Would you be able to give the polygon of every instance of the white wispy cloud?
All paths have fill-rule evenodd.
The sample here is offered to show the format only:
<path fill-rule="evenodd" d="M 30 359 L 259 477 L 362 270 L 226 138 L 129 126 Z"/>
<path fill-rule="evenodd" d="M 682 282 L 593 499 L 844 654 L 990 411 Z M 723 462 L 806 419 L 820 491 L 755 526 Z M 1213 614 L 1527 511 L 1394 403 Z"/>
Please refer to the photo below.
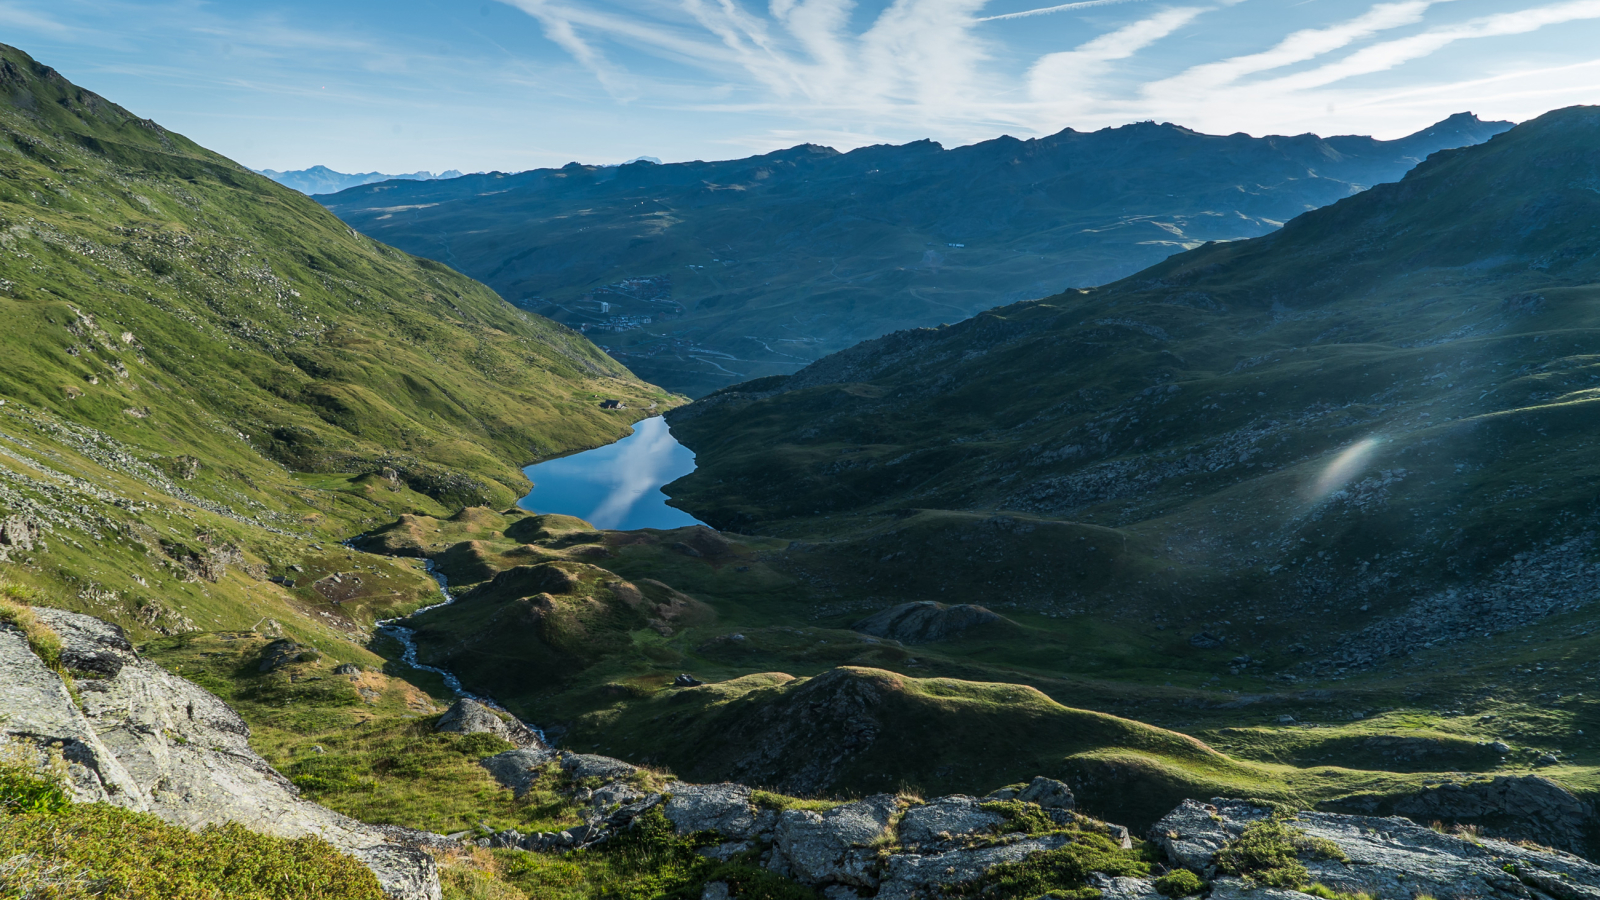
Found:
<path fill-rule="evenodd" d="M 70 36 L 74 30 L 53 17 L 13 3 L 0 3 L 0 26 L 44 33 L 62 37 Z"/>
<path fill-rule="evenodd" d="M 1194 66 L 1173 77 L 1156 81 L 1144 86 L 1142 93 L 1160 103 L 1188 102 L 1235 83 L 1248 76 L 1301 63 L 1336 51 L 1387 30 L 1418 23 L 1430 7 L 1450 0 L 1407 0 L 1403 2 L 1378 4 L 1359 17 L 1327 27 L 1296 31 L 1268 50 Z"/>
<path fill-rule="evenodd" d="M 1336 108 L 1370 110 L 1387 103 L 1397 111 L 1416 101 L 1383 100 L 1384 92 L 1351 81 L 1419 62 L 1460 41 L 1524 34 L 1555 24 L 1600 17 L 1600 0 L 1568 0 L 1457 21 L 1435 21 L 1435 13 L 1462 5 L 1461 0 L 1393 0 L 1348 10 L 1343 18 L 1272 34 L 1256 19 L 1252 33 L 1267 33 L 1259 49 L 1194 61 L 1194 44 L 1177 51 L 1162 49 L 1209 13 L 1222 14 L 1241 0 L 1169 5 L 1122 20 L 1060 50 L 1035 51 L 1031 59 L 1018 59 L 1004 29 L 1023 27 L 1016 20 L 1056 14 L 1115 15 L 1115 7 L 1156 0 L 1084 0 L 983 16 L 988 0 L 890 0 L 866 21 L 856 0 L 766 0 L 765 9 L 736 0 L 655 0 L 647 6 L 604 6 L 609 0 L 500 0 L 538 18 L 549 37 L 614 91 L 631 77 L 623 55 L 601 49 L 613 44 L 696 67 L 724 86 L 701 109 L 768 112 L 815 122 L 829 133 L 855 133 L 838 125 L 841 115 L 869 134 L 881 127 L 922 127 L 931 136 L 981 136 L 984 129 L 1002 128 L 1027 134 L 1157 117 L 1211 130 L 1289 130 L 1302 123 L 1327 131 L 1313 120 Z"/>
<path fill-rule="evenodd" d="M 1446 97 L 1456 97 L 1454 110 L 1473 109 L 1517 117 L 1517 108 L 1531 109 L 1532 103 L 1515 103 L 1510 95 L 1485 91 L 1481 82 L 1431 84 L 1412 81 L 1378 84 L 1362 79 L 1420 62 L 1459 42 L 1508 37 L 1568 23 L 1600 19 L 1600 0 L 1574 0 L 1483 16 L 1447 24 L 1425 25 L 1425 13 L 1451 0 L 1414 0 L 1376 5 L 1363 15 L 1326 28 L 1297 32 L 1266 51 L 1193 67 L 1174 77 L 1146 84 L 1121 109 L 1176 119 L 1203 129 L 1242 128 L 1257 132 L 1311 130 L 1331 133 L 1328 123 L 1342 109 L 1345 121 L 1367 123 L 1406 122 L 1395 131 L 1405 132 L 1449 110 Z M 1556 83 L 1546 79 L 1541 91 L 1569 102 L 1596 102 L 1600 94 L 1591 83 Z M 1529 86 L 1539 81 L 1531 72 L 1550 68 L 1540 65 L 1505 74 Z M 1379 39 L 1384 32 L 1423 24 L 1412 33 L 1391 39 Z M 1331 58 L 1306 69 L 1296 66 L 1326 56 Z M 1376 131 L 1382 126 L 1369 124 L 1357 130 Z"/>
<path fill-rule="evenodd" d="M 1200 6 L 1165 10 L 1093 39 L 1070 51 L 1048 54 L 1034 63 L 1027 75 L 1029 95 L 1033 101 L 1044 106 L 1058 119 L 1069 119 L 1075 113 L 1093 105 L 1095 84 L 1115 62 L 1130 58 L 1191 22 L 1206 10 Z"/>

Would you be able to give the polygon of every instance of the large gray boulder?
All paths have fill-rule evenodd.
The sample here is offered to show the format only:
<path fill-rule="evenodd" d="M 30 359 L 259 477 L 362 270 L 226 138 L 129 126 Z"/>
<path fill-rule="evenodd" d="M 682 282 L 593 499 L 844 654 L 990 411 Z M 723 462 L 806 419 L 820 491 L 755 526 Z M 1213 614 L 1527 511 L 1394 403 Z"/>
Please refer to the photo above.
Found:
<path fill-rule="evenodd" d="M 993 832 L 1005 821 L 1001 815 L 981 809 L 981 801 L 965 795 L 951 795 L 933 800 L 920 806 L 913 807 L 906 812 L 899 825 L 899 839 L 904 846 L 913 847 L 937 843 L 953 838 Z"/>
<path fill-rule="evenodd" d="M 1046 809 L 1072 810 L 1075 806 L 1075 797 L 1069 786 L 1059 780 L 1036 776 L 1029 785 L 1019 792 L 1016 799 L 1023 802 L 1036 804 Z"/>
<path fill-rule="evenodd" d="M 663 807 L 663 812 L 680 835 L 712 830 L 733 841 L 745 840 L 774 825 L 776 820 L 774 811 L 757 811 L 751 801 L 751 789 L 743 785 L 729 784 L 695 785 L 678 783 L 671 786 L 671 797 Z"/>
<path fill-rule="evenodd" d="M 257 832 L 286 837 L 317 835 L 370 866 L 388 895 L 399 900 L 438 900 L 441 896 L 436 864 L 419 845 L 432 840 L 426 835 L 368 825 L 299 798 L 296 788 L 248 747 L 248 726 L 222 700 L 138 656 L 119 628 L 89 616 L 38 607 L 34 614 L 61 637 L 64 663 L 99 676 L 76 679 L 81 708 L 74 703 L 59 675 L 45 667 L 14 629 L 0 629 L 0 736 L 42 748 L 60 743 L 69 762 L 72 792 L 79 801 L 102 801 L 153 814 L 171 823 L 190 828 L 235 821 Z"/>
<path fill-rule="evenodd" d="M 899 605 L 879 612 L 852 625 L 853 631 L 910 644 L 927 643 L 950 639 L 971 628 L 1008 620 L 984 607 L 965 604 L 950 606 L 933 601 L 919 601 Z"/>
<path fill-rule="evenodd" d="M 767 868 L 801 882 L 812 885 L 839 884 L 870 888 L 878 886 L 879 878 L 875 851 L 868 849 L 889 836 L 892 822 L 900 807 L 899 801 L 892 795 L 875 795 L 859 801 L 839 806 L 822 813 L 806 810 L 785 810 L 779 816 L 774 831 L 772 856 Z"/>
<path fill-rule="evenodd" d="M 533 730 L 514 718 L 503 718 L 492 709 L 479 701 L 469 698 L 460 698 L 435 724 L 435 732 L 464 734 L 483 733 L 490 734 L 508 741 L 518 749 L 545 748 L 545 744 Z"/>
<path fill-rule="evenodd" d="M 561 766 L 568 776 L 577 781 L 596 779 L 608 782 L 629 778 L 639 771 L 638 767 L 613 758 L 591 754 L 581 754 L 564 751 L 560 753 Z"/>

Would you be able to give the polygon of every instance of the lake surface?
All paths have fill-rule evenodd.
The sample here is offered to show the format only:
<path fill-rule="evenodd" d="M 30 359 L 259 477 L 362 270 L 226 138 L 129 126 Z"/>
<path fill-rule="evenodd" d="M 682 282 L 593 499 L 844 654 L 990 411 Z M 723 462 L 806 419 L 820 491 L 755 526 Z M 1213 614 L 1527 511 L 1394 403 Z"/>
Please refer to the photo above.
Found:
<path fill-rule="evenodd" d="M 642 528 L 668 529 L 703 523 L 683 511 L 666 505 L 667 498 L 660 487 L 695 470 L 695 455 L 673 437 L 664 418 L 658 416 L 635 423 L 633 434 L 607 446 L 527 466 L 523 471 L 535 486 L 517 505 L 532 512 L 564 514 L 579 517 L 602 529 L 627 530 Z"/>

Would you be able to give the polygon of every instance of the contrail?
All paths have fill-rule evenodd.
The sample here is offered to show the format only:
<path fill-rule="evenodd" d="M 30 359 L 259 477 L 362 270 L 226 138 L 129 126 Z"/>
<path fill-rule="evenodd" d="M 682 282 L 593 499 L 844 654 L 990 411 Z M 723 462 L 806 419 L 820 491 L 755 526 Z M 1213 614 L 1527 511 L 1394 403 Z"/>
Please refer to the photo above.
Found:
<path fill-rule="evenodd" d="M 1035 16 L 1059 12 L 1133 2 L 1143 2 L 1143 0 L 1080 0 L 1080 2 L 1075 2 L 1054 6 L 975 19 L 977 21 L 993 21 Z"/>

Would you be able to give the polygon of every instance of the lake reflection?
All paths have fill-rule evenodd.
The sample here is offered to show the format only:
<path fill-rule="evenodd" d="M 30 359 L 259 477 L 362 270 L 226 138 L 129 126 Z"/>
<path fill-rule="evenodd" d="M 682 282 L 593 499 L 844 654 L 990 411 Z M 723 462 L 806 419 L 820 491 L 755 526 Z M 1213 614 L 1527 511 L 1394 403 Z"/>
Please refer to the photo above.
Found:
<path fill-rule="evenodd" d="M 675 528 L 702 523 L 687 513 L 666 505 L 666 496 L 659 490 L 663 485 L 696 470 L 694 453 L 674 439 L 664 418 L 657 416 L 634 424 L 635 433 L 610 445 L 526 467 L 523 471 L 534 484 L 534 489 L 518 502 L 520 507 L 536 513 L 555 513 L 579 517 L 602 529 Z"/>

